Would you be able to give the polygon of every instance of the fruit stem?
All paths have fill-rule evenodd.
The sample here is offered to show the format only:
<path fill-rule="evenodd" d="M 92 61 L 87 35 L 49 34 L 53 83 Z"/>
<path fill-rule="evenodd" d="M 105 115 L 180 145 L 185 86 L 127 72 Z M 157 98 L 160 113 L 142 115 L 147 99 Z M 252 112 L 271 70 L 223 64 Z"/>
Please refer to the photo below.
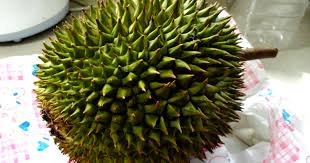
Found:
<path fill-rule="evenodd" d="M 260 59 L 267 58 L 272 58 L 276 57 L 278 53 L 278 49 L 276 48 L 250 48 L 243 50 L 243 53 L 241 55 L 241 56 L 245 61 L 250 60 Z"/>

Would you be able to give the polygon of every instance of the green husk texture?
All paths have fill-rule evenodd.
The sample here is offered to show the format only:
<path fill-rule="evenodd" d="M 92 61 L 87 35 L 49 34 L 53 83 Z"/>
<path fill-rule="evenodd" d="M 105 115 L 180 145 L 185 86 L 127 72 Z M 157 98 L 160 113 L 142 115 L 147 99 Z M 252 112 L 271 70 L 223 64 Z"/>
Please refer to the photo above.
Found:
<path fill-rule="evenodd" d="M 235 27 L 229 25 L 230 17 L 217 18 L 221 10 L 217 4 L 208 4 L 203 0 L 121 0 L 116 2 L 112 0 L 98 3 L 98 7 L 92 7 L 80 17 L 74 19 L 55 30 L 56 39 L 51 39 L 51 44 L 46 44 L 40 59 L 44 62 L 39 67 L 36 93 L 43 117 L 46 121 L 56 142 L 63 153 L 69 155 L 71 160 L 79 162 L 108 162 L 129 163 L 150 162 L 154 163 L 171 162 L 187 162 L 193 156 L 201 159 L 205 159 L 204 150 L 211 151 L 222 143 L 219 137 L 230 133 L 231 129 L 228 123 L 238 121 L 237 111 L 241 110 L 240 98 L 244 95 L 239 91 L 243 84 L 241 77 L 243 70 L 240 56 L 241 48 L 237 46 L 239 38 L 234 32 Z"/>

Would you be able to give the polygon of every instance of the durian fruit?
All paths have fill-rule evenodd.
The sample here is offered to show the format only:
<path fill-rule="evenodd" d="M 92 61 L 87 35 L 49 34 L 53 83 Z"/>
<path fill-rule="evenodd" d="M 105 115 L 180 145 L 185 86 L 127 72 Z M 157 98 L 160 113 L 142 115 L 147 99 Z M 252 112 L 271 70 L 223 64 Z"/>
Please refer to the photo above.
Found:
<path fill-rule="evenodd" d="M 211 151 L 222 143 L 219 137 L 230 133 L 231 129 L 228 123 L 238 121 L 238 116 L 235 111 L 241 111 L 241 104 L 240 100 L 243 94 L 239 89 L 243 87 L 242 74 L 243 51 L 238 45 L 239 36 L 234 32 L 237 27 L 229 25 L 230 17 L 218 18 L 223 9 L 216 4 L 208 4 L 203 0 L 107 0 L 99 3 L 97 7 L 92 7 L 81 16 L 72 20 L 55 30 L 56 39 L 51 39 L 50 44 L 44 44 L 43 54 L 38 57 L 45 63 L 39 64 L 37 87 L 36 92 L 42 115 L 61 151 L 77 162 L 95 162 L 142 163 L 146 162 L 159 163 L 188 162 L 191 157 L 204 158 L 204 150 Z"/>

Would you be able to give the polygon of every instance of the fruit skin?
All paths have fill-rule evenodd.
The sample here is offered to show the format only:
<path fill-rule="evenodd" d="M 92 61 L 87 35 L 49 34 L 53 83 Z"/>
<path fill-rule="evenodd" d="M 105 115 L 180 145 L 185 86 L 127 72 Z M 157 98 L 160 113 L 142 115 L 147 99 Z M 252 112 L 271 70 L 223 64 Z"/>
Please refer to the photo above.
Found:
<path fill-rule="evenodd" d="M 56 39 L 51 39 L 51 44 L 44 44 L 43 54 L 39 58 L 45 63 L 39 64 L 37 87 L 36 91 L 42 116 L 47 122 L 55 141 L 63 153 L 69 155 L 71 160 L 82 162 L 118 162 L 122 163 L 147 162 L 187 162 L 193 156 L 204 159 L 203 149 L 211 151 L 222 143 L 219 137 L 230 133 L 231 129 L 228 123 L 238 121 L 238 116 L 236 112 L 241 110 L 240 100 L 243 95 L 240 91 L 243 85 L 241 77 L 243 72 L 240 54 L 241 50 L 238 44 L 239 35 L 234 33 L 235 27 L 229 25 L 230 17 L 218 18 L 221 10 L 217 4 L 208 4 L 203 0 L 123 0 L 115 2 L 111 0 L 98 3 L 98 7 L 92 7 L 79 18 L 73 18 L 70 22 L 55 30 Z"/>

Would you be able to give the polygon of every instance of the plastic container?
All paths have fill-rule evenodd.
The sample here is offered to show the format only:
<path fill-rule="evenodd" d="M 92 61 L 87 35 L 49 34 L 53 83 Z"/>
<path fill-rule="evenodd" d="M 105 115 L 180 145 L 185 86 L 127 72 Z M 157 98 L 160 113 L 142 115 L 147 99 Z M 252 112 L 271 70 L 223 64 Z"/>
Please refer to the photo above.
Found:
<path fill-rule="evenodd" d="M 242 32 L 249 41 L 255 46 L 262 46 L 266 47 L 271 46 L 283 49 L 288 48 L 294 34 L 298 29 L 301 20 L 304 15 L 306 8 L 309 3 L 308 0 L 236 0 L 231 9 L 231 13 L 237 13 L 241 16 L 233 16 L 238 23 L 238 25 Z"/>
<path fill-rule="evenodd" d="M 306 8 L 308 3 L 310 3 L 306 0 L 289 0 L 291 1 L 285 0 L 256 0 L 255 5 L 252 12 L 253 15 L 262 15 L 278 17 L 289 17 L 287 18 L 296 17 L 302 17 Z"/>
<path fill-rule="evenodd" d="M 276 47 L 282 49 L 288 48 L 291 40 L 294 35 L 294 32 L 292 31 L 278 30 L 250 30 L 246 32 L 246 38 L 248 38 L 252 45 L 256 46 L 257 47 Z"/>
<path fill-rule="evenodd" d="M 212 2 L 218 2 L 219 4 L 227 9 L 231 9 L 230 8 L 233 4 L 235 0 L 209 0 L 208 2 L 214 3 Z"/>

